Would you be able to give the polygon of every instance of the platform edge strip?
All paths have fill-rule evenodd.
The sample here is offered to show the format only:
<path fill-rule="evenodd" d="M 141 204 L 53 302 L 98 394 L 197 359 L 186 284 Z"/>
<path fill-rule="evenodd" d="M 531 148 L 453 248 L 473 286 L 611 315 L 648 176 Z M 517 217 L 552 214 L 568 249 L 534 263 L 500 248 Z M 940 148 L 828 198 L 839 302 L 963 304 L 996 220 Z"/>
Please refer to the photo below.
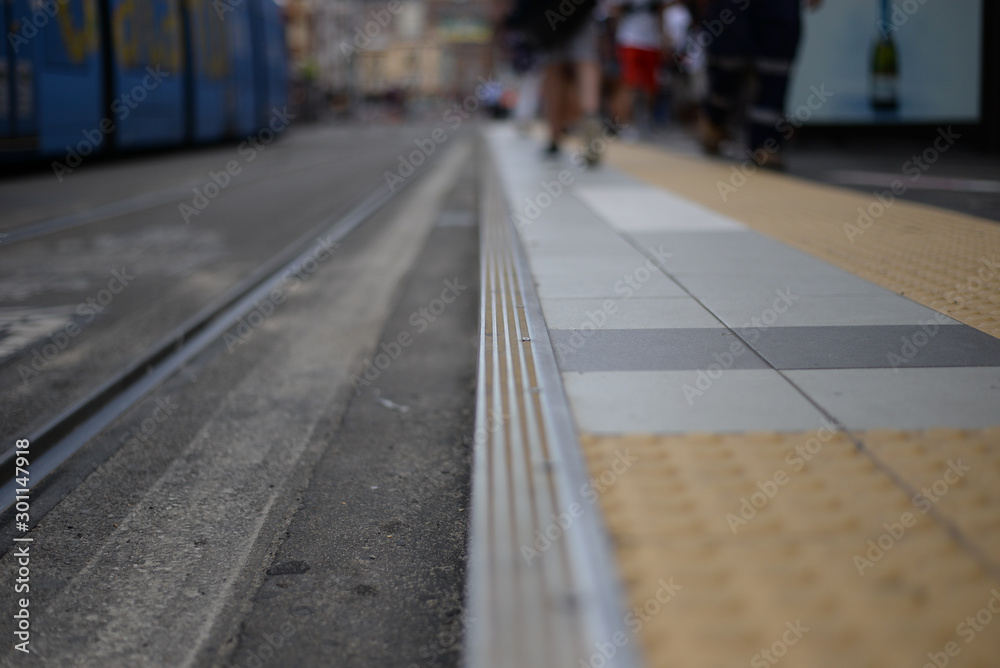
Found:
<path fill-rule="evenodd" d="M 508 211 L 499 173 L 486 138 L 481 165 L 481 305 L 475 436 L 474 440 L 466 620 L 467 628 L 463 664 L 470 668 L 519 666 L 575 667 L 592 655 L 597 643 L 606 643 L 622 630 L 625 598 L 606 527 L 598 505 L 590 506 L 536 558 L 525 558 L 524 546 L 533 547 L 537 534 L 552 525 L 551 512 L 562 513 L 583 498 L 576 493 L 588 485 L 588 474 L 527 260 Z M 629 668 L 641 665 L 633 647 L 625 645 L 604 665 Z"/>

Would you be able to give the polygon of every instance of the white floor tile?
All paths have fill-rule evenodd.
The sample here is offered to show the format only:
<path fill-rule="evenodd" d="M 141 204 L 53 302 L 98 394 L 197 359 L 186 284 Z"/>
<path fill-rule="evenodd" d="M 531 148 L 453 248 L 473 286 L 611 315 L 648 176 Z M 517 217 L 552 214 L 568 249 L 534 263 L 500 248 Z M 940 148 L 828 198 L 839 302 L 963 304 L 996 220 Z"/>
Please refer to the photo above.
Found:
<path fill-rule="evenodd" d="M 693 299 L 686 297 L 667 298 L 595 299 L 544 299 L 542 304 L 547 326 L 551 329 L 579 330 L 587 323 L 602 329 L 651 329 L 674 328 L 723 328 L 722 324 Z"/>
<path fill-rule="evenodd" d="M 712 370 L 717 377 L 714 381 L 705 372 L 687 371 L 564 373 L 563 380 L 578 427 L 583 432 L 607 434 L 633 432 L 653 433 L 716 432 L 734 432 L 752 430 L 779 431 L 797 431 L 817 429 L 822 415 L 776 372 L 768 370 Z M 699 386 L 699 373 L 705 374 Z"/>
<path fill-rule="evenodd" d="M 738 231 L 747 229 L 743 224 L 671 193 L 650 186 L 635 185 L 631 186 L 578 188 L 573 193 L 615 228 L 623 232 L 704 232 L 724 230 Z"/>
<path fill-rule="evenodd" d="M 1000 425 L 1000 368 L 965 367 L 954 368 L 848 369 L 786 372 L 788 377 L 812 398 L 851 429 L 857 430 L 883 428 L 902 429 L 925 429 L 937 427 L 967 428 L 971 429 Z"/>
<path fill-rule="evenodd" d="M 908 299 L 895 295 L 801 295 L 789 286 L 769 294 L 745 295 L 737 297 L 710 296 L 700 298 L 706 306 L 730 327 L 745 327 L 753 319 L 762 320 L 766 326 L 785 327 L 830 326 L 909 325 L 929 323 L 946 324 L 961 324 L 956 321 Z M 780 314 L 777 309 L 785 309 Z"/>

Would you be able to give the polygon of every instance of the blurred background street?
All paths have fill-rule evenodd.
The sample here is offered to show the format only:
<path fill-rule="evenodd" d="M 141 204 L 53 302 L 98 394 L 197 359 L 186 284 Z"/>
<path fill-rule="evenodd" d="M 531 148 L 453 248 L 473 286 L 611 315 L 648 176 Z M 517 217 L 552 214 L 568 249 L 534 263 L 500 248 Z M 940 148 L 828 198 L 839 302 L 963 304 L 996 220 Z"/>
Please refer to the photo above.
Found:
<path fill-rule="evenodd" d="M 547 668 L 735 665 L 996 667 L 1000 634 L 985 630 L 1000 612 L 1000 50 L 1000 7 L 986 0 L 58 0 L 0 0 L 5 42 L 0 59 L 0 605 L 3 666 L 439 666 Z"/>

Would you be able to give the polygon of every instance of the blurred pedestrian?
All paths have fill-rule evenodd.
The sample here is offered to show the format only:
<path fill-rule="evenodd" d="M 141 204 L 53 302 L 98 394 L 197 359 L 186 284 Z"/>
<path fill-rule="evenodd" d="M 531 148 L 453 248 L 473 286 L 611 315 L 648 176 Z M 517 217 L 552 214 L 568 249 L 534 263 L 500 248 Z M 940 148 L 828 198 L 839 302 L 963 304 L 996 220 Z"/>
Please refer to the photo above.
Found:
<path fill-rule="evenodd" d="M 515 124 L 522 135 L 528 135 L 531 125 L 535 119 L 539 110 L 542 75 L 539 55 L 527 36 L 519 30 L 511 30 L 508 24 L 505 39 L 505 45 L 510 55 L 512 69 L 517 77 L 517 98 L 514 109 Z"/>
<path fill-rule="evenodd" d="M 694 22 L 696 0 L 681 0 L 668 5 L 664 13 L 664 29 L 667 37 L 670 53 L 666 67 L 669 92 L 669 107 L 672 116 L 682 123 L 689 125 L 696 121 L 707 89 L 706 75 L 704 71 L 704 58 L 699 58 L 692 46 L 698 48 L 694 41 Z"/>
<path fill-rule="evenodd" d="M 598 50 L 598 29 L 593 13 L 598 0 L 519 0 L 508 20 L 508 25 L 523 31 L 543 53 L 544 67 L 542 94 L 550 134 L 546 154 L 550 156 L 558 156 L 562 138 L 577 118 L 582 117 L 584 156 L 588 164 L 595 165 L 600 159 L 595 149 L 602 127 L 598 114 L 600 77 Z"/>
<path fill-rule="evenodd" d="M 619 122 L 625 127 L 623 138 L 635 140 L 638 135 L 632 121 L 636 118 L 636 109 L 640 109 L 644 128 L 648 130 L 651 122 L 659 85 L 657 74 L 666 45 L 663 16 L 664 3 L 659 0 L 608 0 L 609 15 L 617 23 L 616 32 L 617 53 L 621 74 L 621 87 L 617 96 L 616 114 Z"/>
<path fill-rule="evenodd" d="M 800 4 L 816 8 L 822 0 L 709 0 L 704 26 L 715 37 L 709 46 L 709 89 L 700 126 L 701 142 L 706 153 L 718 155 L 721 143 L 727 138 L 727 125 L 736 108 L 749 69 L 756 74 L 756 93 L 746 113 L 749 149 L 758 166 L 780 169 L 783 165 L 780 150 L 786 137 L 778 128 L 783 117 L 788 81 L 801 34 Z"/>

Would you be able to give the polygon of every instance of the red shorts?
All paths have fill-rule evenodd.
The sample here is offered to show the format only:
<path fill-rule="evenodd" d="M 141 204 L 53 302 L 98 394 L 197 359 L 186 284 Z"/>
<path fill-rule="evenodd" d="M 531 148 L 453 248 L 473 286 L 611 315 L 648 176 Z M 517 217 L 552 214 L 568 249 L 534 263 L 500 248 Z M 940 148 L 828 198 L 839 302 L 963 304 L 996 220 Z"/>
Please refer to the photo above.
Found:
<path fill-rule="evenodd" d="M 633 88 L 645 90 L 652 94 L 657 90 L 656 72 L 660 63 L 661 53 L 657 50 L 620 46 L 618 46 L 618 57 L 624 84 Z"/>

